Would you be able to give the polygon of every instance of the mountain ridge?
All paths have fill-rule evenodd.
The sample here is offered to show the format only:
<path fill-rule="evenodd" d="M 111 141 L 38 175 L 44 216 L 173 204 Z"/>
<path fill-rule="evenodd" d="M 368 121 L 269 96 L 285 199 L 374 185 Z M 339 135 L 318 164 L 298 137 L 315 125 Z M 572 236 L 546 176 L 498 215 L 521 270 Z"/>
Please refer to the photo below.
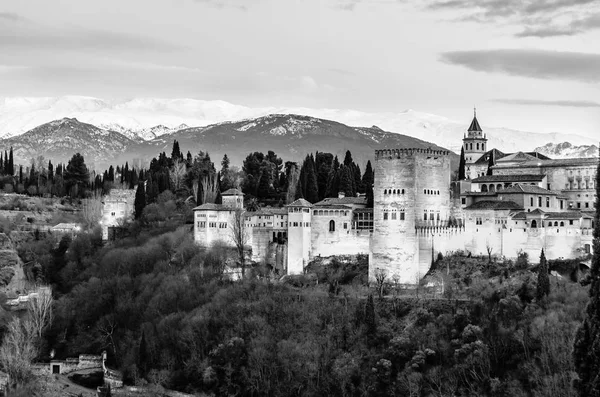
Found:
<path fill-rule="evenodd" d="M 457 153 L 460 151 L 461 141 L 470 119 L 459 122 L 440 116 L 408 109 L 397 112 L 371 113 L 345 109 L 322 109 L 279 107 L 252 108 L 223 101 L 209 101 L 185 98 L 174 99 L 154 98 L 142 98 L 106 100 L 92 97 L 65 96 L 61 97 L 44 97 L 6 98 L 0 99 L 0 137 L 19 135 L 41 124 L 65 117 L 77 117 L 80 121 L 119 132 L 133 140 L 151 140 L 157 137 L 177 130 L 179 125 L 202 127 L 222 122 L 257 118 L 271 114 L 297 114 L 335 121 L 351 126 L 375 125 L 384 130 L 434 142 Z M 569 142 L 575 145 L 591 145 L 597 143 L 593 139 L 573 134 L 550 133 L 546 134 L 485 126 L 485 120 L 480 120 L 483 128 L 489 139 L 488 147 L 495 147 L 504 152 L 531 151 L 544 142 Z M 155 128 L 161 125 L 166 128 Z"/>

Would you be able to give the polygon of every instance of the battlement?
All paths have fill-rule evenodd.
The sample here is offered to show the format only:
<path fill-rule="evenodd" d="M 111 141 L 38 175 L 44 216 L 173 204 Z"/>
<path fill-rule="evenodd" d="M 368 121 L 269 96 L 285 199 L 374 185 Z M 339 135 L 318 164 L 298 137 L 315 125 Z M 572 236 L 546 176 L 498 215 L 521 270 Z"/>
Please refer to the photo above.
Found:
<path fill-rule="evenodd" d="M 440 150 L 428 148 L 427 149 L 417 148 L 398 148 L 394 149 L 385 149 L 375 150 L 375 160 L 384 159 L 391 159 L 398 158 L 411 157 L 417 155 L 427 155 L 444 156 L 448 156 L 450 152 L 446 150 Z"/>

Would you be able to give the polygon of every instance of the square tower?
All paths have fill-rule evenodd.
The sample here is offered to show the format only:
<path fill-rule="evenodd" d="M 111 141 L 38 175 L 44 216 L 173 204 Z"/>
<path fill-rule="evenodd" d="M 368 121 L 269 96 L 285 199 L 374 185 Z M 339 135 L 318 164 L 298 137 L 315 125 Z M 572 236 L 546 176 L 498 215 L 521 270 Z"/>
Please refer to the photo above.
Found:
<path fill-rule="evenodd" d="M 374 227 L 369 264 L 369 279 L 374 280 L 376 272 L 380 269 L 386 272 L 388 278 L 398 277 L 401 283 L 413 284 L 429 270 L 431 252 L 427 258 L 421 258 L 419 242 L 420 238 L 418 231 L 422 229 L 433 230 L 447 226 L 450 215 L 450 161 L 448 151 L 427 149 L 387 149 L 376 150 L 375 157 L 374 207 L 373 211 Z"/>
<path fill-rule="evenodd" d="M 487 139 L 480 126 L 476 116 L 476 112 L 474 109 L 474 117 L 463 139 L 463 145 L 465 157 L 465 162 L 466 166 L 474 163 L 481 158 L 481 156 L 487 151 Z"/>

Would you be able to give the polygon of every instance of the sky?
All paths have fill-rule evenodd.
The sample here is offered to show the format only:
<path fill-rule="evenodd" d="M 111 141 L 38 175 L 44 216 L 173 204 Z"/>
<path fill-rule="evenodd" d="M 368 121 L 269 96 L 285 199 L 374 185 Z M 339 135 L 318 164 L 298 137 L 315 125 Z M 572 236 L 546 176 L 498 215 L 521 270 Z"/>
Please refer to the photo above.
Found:
<path fill-rule="evenodd" d="M 216 99 L 251 107 L 273 106 L 350 109 L 372 112 L 399 112 L 410 109 L 470 122 L 475 105 L 481 124 L 539 132 L 564 132 L 600 138 L 600 0 L 125 0 L 84 1 L 80 0 L 1 0 L 0 5 L 0 97 L 82 95 L 103 98 L 131 98 L 140 97 Z"/>

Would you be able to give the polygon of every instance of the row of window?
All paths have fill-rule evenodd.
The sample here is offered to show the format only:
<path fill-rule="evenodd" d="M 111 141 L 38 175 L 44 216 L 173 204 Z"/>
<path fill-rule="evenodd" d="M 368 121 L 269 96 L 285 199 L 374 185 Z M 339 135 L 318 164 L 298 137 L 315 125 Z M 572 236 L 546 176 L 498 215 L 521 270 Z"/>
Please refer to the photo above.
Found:
<path fill-rule="evenodd" d="M 405 189 L 384 189 L 384 195 L 391 194 L 395 195 L 398 194 L 405 194 Z"/>
<path fill-rule="evenodd" d="M 480 150 L 480 148 L 481 146 L 481 150 L 485 151 L 485 144 L 483 143 L 476 143 L 476 150 Z M 465 150 L 473 150 L 473 143 L 466 143 L 465 146 Z"/>
<path fill-rule="evenodd" d="M 340 210 L 314 210 L 312 215 L 321 216 L 339 216 L 341 215 L 346 216 L 348 215 L 348 211 Z"/>
<path fill-rule="evenodd" d="M 423 192 L 423 194 L 435 195 L 439 195 L 441 191 L 437 190 L 424 189 Z"/>
<path fill-rule="evenodd" d="M 228 226 L 227 222 L 208 222 L 208 227 L 211 228 L 215 228 L 226 229 Z M 207 222 L 205 221 L 198 221 L 197 223 L 197 227 L 200 228 L 206 228 Z"/>
<path fill-rule="evenodd" d="M 309 227 L 311 226 L 311 222 L 290 222 L 292 228 L 293 227 Z"/>
<path fill-rule="evenodd" d="M 441 220 L 440 216 L 440 212 L 438 210 L 436 214 L 437 216 L 434 217 L 434 213 L 433 210 L 430 210 L 429 213 L 429 220 Z M 428 211 L 424 209 L 424 213 L 423 220 L 426 221 L 428 220 Z"/>
<path fill-rule="evenodd" d="M 391 212 L 385 211 L 383 214 L 383 220 L 387 220 L 391 218 L 391 220 L 397 220 L 398 218 L 397 212 Z M 399 220 L 405 220 L 405 213 L 404 211 L 400 211 L 399 214 Z"/>

